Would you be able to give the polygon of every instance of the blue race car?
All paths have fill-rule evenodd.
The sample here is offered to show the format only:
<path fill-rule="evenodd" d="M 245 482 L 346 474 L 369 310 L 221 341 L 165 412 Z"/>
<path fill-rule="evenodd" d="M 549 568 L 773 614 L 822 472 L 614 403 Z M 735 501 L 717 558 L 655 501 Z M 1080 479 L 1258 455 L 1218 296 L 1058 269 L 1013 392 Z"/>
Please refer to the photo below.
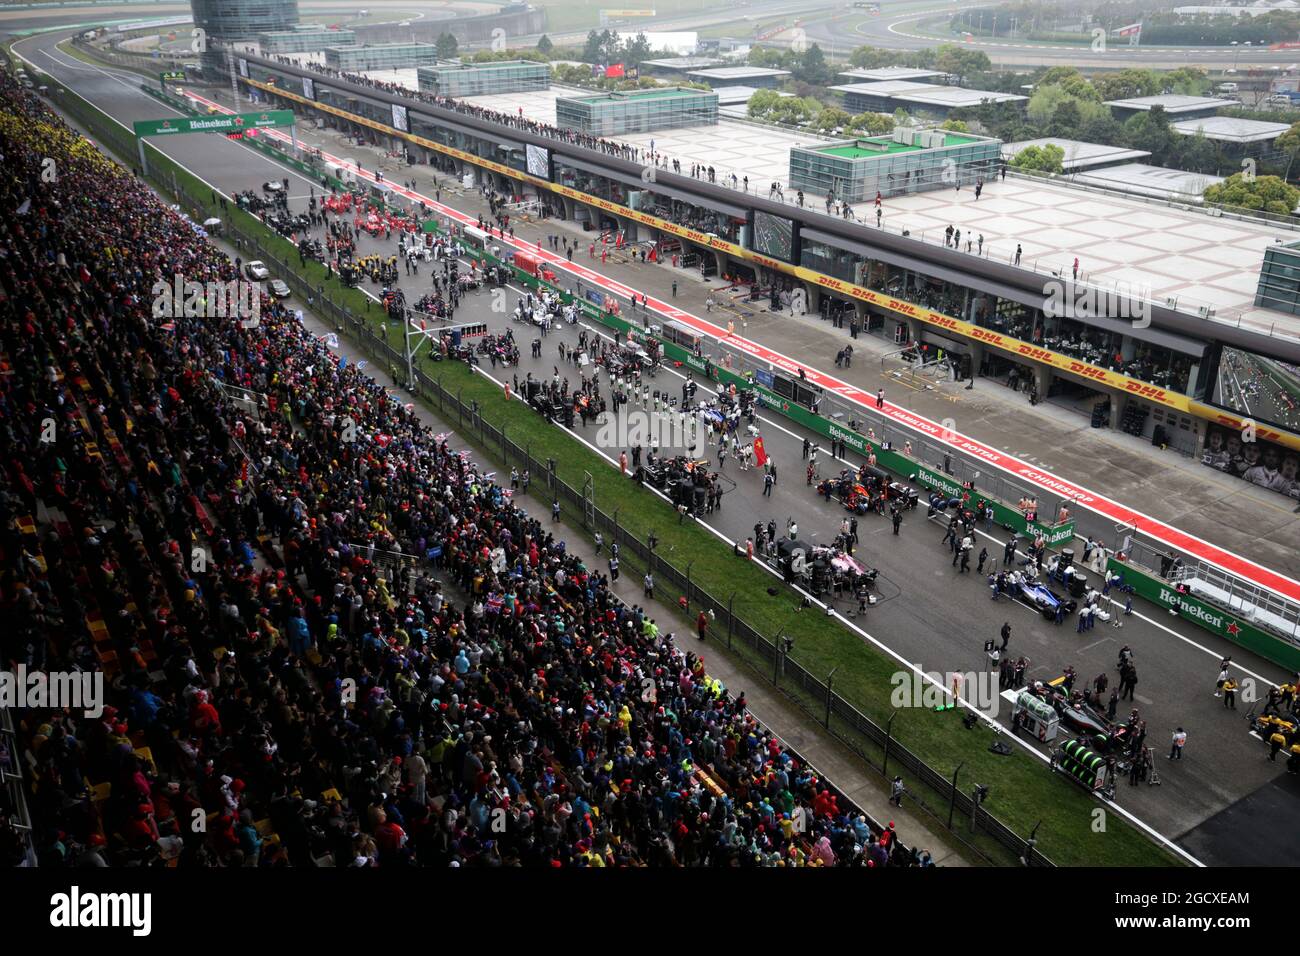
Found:
<path fill-rule="evenodd" d="M 1062 608 L 1065 615 L 1072 614 L 1077 608 L 1077 602 L 1063 597 L 1045 585 L 1033 582 L 1027 582 L 1020 585 L 1020 596 L 1048 620 L 1055 620 L 1058 608 Z"/>

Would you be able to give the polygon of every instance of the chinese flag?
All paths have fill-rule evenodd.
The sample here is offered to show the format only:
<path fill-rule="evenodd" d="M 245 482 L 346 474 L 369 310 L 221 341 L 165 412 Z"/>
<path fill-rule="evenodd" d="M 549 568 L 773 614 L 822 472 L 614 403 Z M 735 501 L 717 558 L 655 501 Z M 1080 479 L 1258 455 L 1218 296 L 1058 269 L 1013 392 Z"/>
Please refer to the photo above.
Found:
<path fill-rule="evenodd" d="M 754 452 L 756 464 L 760 467 L 765 465 L 768 457 L 765 451 L 763 440 L 761 437 L 756 437 L 753 443 Z"/>
<path fill-rule="evenodd" d="M 621 78 L 625 76 L 624 64 L 619 63 L 607 66 L 605 72 L 605 78 Z"/>

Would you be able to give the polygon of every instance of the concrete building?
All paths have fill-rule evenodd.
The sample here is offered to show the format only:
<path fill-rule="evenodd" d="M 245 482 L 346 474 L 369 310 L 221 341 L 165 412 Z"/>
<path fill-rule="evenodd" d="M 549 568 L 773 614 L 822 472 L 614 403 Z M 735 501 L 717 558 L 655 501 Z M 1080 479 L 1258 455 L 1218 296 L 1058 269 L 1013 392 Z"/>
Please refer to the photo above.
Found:
<path fill-rule="evenodd" d="M 205 30 L 209 38 L 226 40 L 251 39 L 262 33 L 291 30 L 299 20 L 298 0 L 190 0 L 195 27 Z"/>
<path fill-rule="evenodd" d="M 330 68 L 347 72 L 360 72 L 414 67 L 436 64 L 439 60 L 435 45 L 420 43 L 394 43 L 389 44 L 337 46 L 324 48 L 325 65 Z"/>
<path fill-rule="evenodd" d="M 919 130 L 901 126 L 891 135 L 836 142 L 817 146 L 792 148 L 790 154 L 790 184 L 820 199 L 829 193 L 837 200 L 855 203 L 873 200 L 878 191 L 886 197 L 939 188 L 952 188 L 959 182 L 968 183 L 991 178 L 998 168 L 1000 141 L 986 137 L 935 130 Z"/>
<path fill-rule="evenodd" d="M 500 94 L 549 89 L 552 69 L 548 63 L 523 60 L 512 60 L 477 63 L 442 63 L 418 68 L 418 86 L 421 91 L 444 96 L 457 97 Z"/>
<path fill-rule="evenodd" d="M 705 56 L 680 56 L 641 61 L 640 70 L 643 75 L 683 78 L 688 71 L 705 69 L 723 65 L 726 61 L 720 58 Z"/>
<path fill-rule="evenodd" d="M 661 129 L 713 125 L 718 122 L 718 98 L 716 93 L 688 88 L 663 88 L 557 98 L 555 102 L 557 124 L 602 137 Z"/>
<path fill-rule="evenodd" d="M 1202 194 L 1207 187 L 1224 181 L 1223 177 L 1203 174 L 1138 163 L 1129 163 L 1121 165 L 1081 172 L 1075 178 L 1076 182 L 1163 200 L 1200 204 L 1202 200 Z"/>
<path fill-rule="evenodd" d="M 354 31 L 341 29 L 329 29 L 317 26 L 305 26 L 285 31 L 274 31 L 257 34 L 258 49 L 263 53 L 286 54 L 323 51 L 326 47 L 355 45 L 356 37 Z"/>
<path fill-rule="evenodd" d="M 1179 94 L 1163 94 L 1153 96 L 1107 101 L 1105 105 L 1110 106 L 1116 118 L 1122 121 L 1159 107 L 1173 120 L 1192 119 L 1214 116 L 1218 110 L 1228 104 L 1223 99 Z"/>
<path fill-rule="evenodd" d="M 1149 151 L 1139 150 L 1074 140 L 1054 138 L 1042 138 L 1003 144 L 1001 150 L 1002 158 L 1008 163 L 1026 148 L 1053 145 L 1060 147 L 1064 152 L 1062 172 L 1068 174 L 1136 162 L 1147 158 L 1151 155 Z"/>
<path fill-rule="evenodd" d="M 855 83 L 865 83 L 895 81 L 934 82 L 944 82 L 948 75 L 940 71 L 897 66 L 870 69 L 853 69 L 837 74 Z"/>
<path fill-rule="evenodd" d="M 777 86 L 781 80 L 791 75 L 791 71 L 745 66 L 722 67 L 687 71 L 686 78 L 691 81 L 707 83 L 710 87 L 744 85 L 759 88 L 771 88 Z"/>
<path fill-rule="evenodd" d="M 899 108 L 915 113 L 944 117 L 954 110 L 981 106 L 992 103 L 1014 103 L 1022 106 L 1029 99 L 1025 96 L 903 80 L 839 85 L 830 88 L 844 95 L 845 109 L 852 113 L 871 112 L 892 113 Z"/>
<path fill-rule="evenodd" d="M 1207 139 L 1224 145 L 1246 149 L 1267 149 L 1284 133 L 1290 129 L 1290 124 L 1221 116 L 1212 116 L 1203 118 L 1179 120 L 1170 124 L 1172 131 L 1187 136 L 1202 135 Z"/>

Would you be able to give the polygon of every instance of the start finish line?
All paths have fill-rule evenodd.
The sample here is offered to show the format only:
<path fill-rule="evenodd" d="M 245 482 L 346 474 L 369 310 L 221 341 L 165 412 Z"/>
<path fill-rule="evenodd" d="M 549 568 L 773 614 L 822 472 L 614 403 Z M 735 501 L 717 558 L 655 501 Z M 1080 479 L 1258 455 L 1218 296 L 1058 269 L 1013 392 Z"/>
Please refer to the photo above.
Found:
<path fill-rule="evenodd" d="M 264 129 L 289 126 L 295 152 L 297 147 L 294 113 L 290 110 L 269 110 L 262 112 L 173 118 L 137 121 L 133 123 L 133 131 L 137 141 L 142 171 L 147 176 L 147 160 L 144 148 L 144 139 L 150 137 L 198 133 L 238 134 L 251 129 Z"/>

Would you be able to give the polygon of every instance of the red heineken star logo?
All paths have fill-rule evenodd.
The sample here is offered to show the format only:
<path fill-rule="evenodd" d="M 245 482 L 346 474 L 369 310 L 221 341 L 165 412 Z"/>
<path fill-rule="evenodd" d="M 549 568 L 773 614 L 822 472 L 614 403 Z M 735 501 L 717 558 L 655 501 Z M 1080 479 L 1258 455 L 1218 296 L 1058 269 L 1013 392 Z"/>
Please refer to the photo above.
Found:
<path fill-rule="evenodd" d="M 1227 626 L 1226 630 L 1229 635 L 1235 636 L 1239 633 L 1241 629 L 1234 621 L 1230 621 Z"/>
<path fill-rule="evenodd" d="M 244 125 L 244 120 L 241 116 L 236 116 L 233 120 L 234 125 L 238 127 Z"/>

